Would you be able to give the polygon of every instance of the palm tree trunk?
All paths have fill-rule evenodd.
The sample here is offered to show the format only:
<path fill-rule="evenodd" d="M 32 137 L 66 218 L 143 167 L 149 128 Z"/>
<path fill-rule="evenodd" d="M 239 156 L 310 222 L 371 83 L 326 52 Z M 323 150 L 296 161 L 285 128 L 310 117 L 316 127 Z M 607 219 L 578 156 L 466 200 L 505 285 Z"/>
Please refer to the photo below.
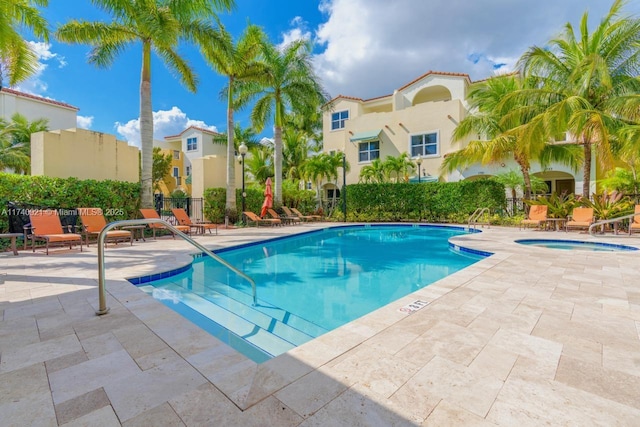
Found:
<path fill-rule="evenodd" d="M 151 99 L 151 45 L 148 43 L 143 43 L 143 57 L 141 74 L 140 97 L 140 118 L 141 156 L 141 208 L 153 208 L 152 170 L 153 162 L 152 154 L 153 150 L 153 123 Z"/>
<path fill-rule="evenodd" d="M 591 162 L 592 164 L 591 157 L 592 146 L 591 142 L 585 141 L 583 139 L 584 159 L 583 184 L 583 197 L 589 200 L 590 190 L 590 182 Z"/>
<path fill-rule="evenodd" d="M 274 143 L 274 174 L 275 184 L 274 199 L 274 203 L 278 205 L 282 204 L 282 157 L 283 153 L 282 144 L 282 128 L 279 124 L 275 126 Z"/>
<path fill-rule="evenodd" d="M 235 147 L 234 140 L 233 101 L 233 91 L 232 87 L 234 82 L 232 77 L 229 78 L 227 117 L 227 163 L 226 196 L 225 225 L 227 225 L 229 221 L 229 212 L 236 209 L 236 195 L 235 172 Z"/>

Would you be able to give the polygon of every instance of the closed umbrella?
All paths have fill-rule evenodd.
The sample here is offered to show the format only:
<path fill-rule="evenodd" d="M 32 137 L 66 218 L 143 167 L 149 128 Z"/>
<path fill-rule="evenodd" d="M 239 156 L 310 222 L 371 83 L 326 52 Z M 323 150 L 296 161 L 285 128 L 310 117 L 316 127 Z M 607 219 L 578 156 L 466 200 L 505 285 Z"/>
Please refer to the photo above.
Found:
<path fill-rule="evenodd" d="M 267 210 L 273 206 L 273 200 L 272 187 L 271 178 L 267 178 L 265 185 L 265 189 L 264 196 L 265 194 L 265 199 L 263 203 L 260 216 L 263 217 L 267 214 Z"/>

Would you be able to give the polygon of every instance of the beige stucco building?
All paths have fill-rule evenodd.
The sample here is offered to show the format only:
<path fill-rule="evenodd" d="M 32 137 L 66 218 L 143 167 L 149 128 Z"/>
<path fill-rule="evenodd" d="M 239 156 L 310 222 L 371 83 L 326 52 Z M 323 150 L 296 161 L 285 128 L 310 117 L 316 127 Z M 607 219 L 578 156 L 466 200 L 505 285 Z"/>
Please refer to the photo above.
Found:
<path fill-rule="evenodd" d="M 31 174 L 62 178 L 75 177 L 79 179 L 112 180 L 135 182 L 139 182 L 139 152 L 138 148 L 118 140 L 112 135 L 82 129 L 70 128 L 72 129 L 33 133 L 31 137 Z"/>
<path fill-rule="evenodd" d="M 454 142 L 452 136 L 457 125 L 468 113 L 467 92 L 471 82 L 468 74 L 430 71 L 387 95 L 370 99 L 339 95 L 330 102 L 331 109 L 323 113 L 323 139 L 325 152 L 344 151 L 350 166 L 346 179 L 347 184 L 358 183 L 361 169 L 377 158 L 384 161 L 388 155 L 396 157 L 405 152 L 414 160 L 422 158 L 421 171 L 423 181 L 439 179 L 447 181 L 458 181 L 464 179 L 475 179 L 518 169 L 514 161 L 507 161 L 497 164 L 484 165 L 478 164 L 441 176 L 440 167 L 446 154 L 463 148 L 466 141 Z M 563 165 L 555 164 L 543 170 L 538 164 L 532 164 L 531 172 L 547 182 L 550 192 L 559 192 L 563 190 L 582 192 L 582 175 Z M 335 187 L 331 182 L 324 185 L 325 197 L 332 192 Z M 593 191 L 595 190 L 595 179 L 592 179 Z"/>
<path fill-rule="evenodd" d="M 10 121 L 11 117 L 17 112 L 24 116 L 30 121 L 44 118 L 48 120 L 49 129 L 62 129 L 75 128 L 77 125 L 77 116 L 78 108 L 65 103 L 21 92 L 4 87 L 0 89 L 0 118 Z"/>

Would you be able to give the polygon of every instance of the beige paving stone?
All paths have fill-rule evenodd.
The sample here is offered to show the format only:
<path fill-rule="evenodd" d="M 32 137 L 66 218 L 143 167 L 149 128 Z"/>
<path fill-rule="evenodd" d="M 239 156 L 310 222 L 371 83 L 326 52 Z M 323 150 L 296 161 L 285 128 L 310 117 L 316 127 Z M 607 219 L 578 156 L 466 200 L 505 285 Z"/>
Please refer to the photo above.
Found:
<path fill-rule="evenodd" d="M 0 341 L 2 344 L 2 348 L 0 348 L 0 352 L 9 348 L 14 348 L 39 342 L 40 340 L 36 321 L 34 317 L 21 317 L 18 318 L 0 321 Z"/>
<path fill-rule="evenodd" d="M 65 427 L 85 427 L 89 426 L 94 427 L 117 427 L 121 425 L 111 406 L 105 406 L 101 408 L 63 425 Z"/>
<path fill-rule="evenodd" d="M 138 357 L 134 359 L 139 368 L 143 371 L 174 361 L 180 362 L 179 361 L 183 360 L 173 349 L 168 346 L 164 348 L 153 353 L 148 354 Z"/>
<path fill-rule="evenodd" d="M 297 414 L 277 399 L 271 396 L 265 399 L 248 409 L 243 415 L 240 421 L 240 425 L 245 425 L 250 427 L 279 426 L 285 427 L 290 426 L 296 426 L 300 425 L 302 418 Z"/>
<path fill-rule="evenodd" d="M 639 377 L 631 375 L 615 370 L 603 368 L 603 366 L 568 357 L 561 357 L 556 376 L 556 381 L 566 384 L 579 389 L 584 390 L 610 400 L 640 409 L 640 382 Z"/>
<path fill-rule="evenodd" d="M 55 410 L 57 418 L 58 424 L 62 425 L 95 411 L 110 404 L 108 397 L 102 388 L 87 393 L 59 404 L 55 405 Z"/>
<path fill-rule="evenodd" d="M 506 380 L 516 362 L 518 355 L 507 350 L 490 345 L 486 345 L 469 366 L 470 370 L 478 372 L 480 374 L 489 375 L 504 381 Z"/>
<path fill-rule="evenodd" d="M 409 331 L 404 328 L 400 328 L 395 325 L 379 333 L 367 340 L 363 345 L 363 347 L 368 347 L 373 352 L 383 352 L 391 354 L 395 354 L 396 353 L 414 340 L 419 337 L 419 333 Z"/>
<path fill-rule="evenodd" d="M 0 420 L 12 427 L 31 426 L 46 427 L 58 425 L 56 421 L 55 413 L 49 390 L 46 391 L 33 393 L 8 403 L 0 403 Z"/>
<path fill-rule="evenodd" d="M 50 375 L 54 372 L 63 369 L 82 363 L 88 360 L 88 358 L 84 350 L 82 350 L 77 352 L 46 361 L 45 364 L 47 370 L 47 374 Z"/>
<path fill-rule="evenodd" d="M 163 404 L 142 413 L 123 423 L 123 427 L 145 427 L 152 426 L 175 427 L 184 427 L 185 424 L 176 413 L 169 403 L 163 403 Z"/>
<path fill-rule="evenodd" d="M 274 394 L 275 397 L 304 418 L 306 418 L 313 414 L 340 394 L 349 388 L 349 385 L 327 375 L 321 371 L 314 371 L 297 380 L 278 392 Z"/>
<path fill-rule="evenodd" d="M 579 338 L 567 336 L 563 338 L 563 344 L 562 355 L 573 358 L 578 359 L 597 364 L 602 364 L 603 360 L 603 347 L 600 343 Z"/>
<path fill-rule="evenodd" d="M 546 359 L 553 361 L 557 361 L 560 356 L 562 349 L 561 343 L 514 331 L 505 329 L 500 329 L 493 337 L 490 342 L 493 346 L 502 348 L 526 357 Z"/>
<path fill-rule="evenodd" d="M 134 359 L 160 351 L 168 348 L 167 344 L 156 335 L 146 326 L 140 323 L 138 323 L 118 329 L 113 332 L 115 336 L 122 345 Z"/>
<path fill-rule="evenodd" d="M 43 363 L 29 365 L 23 368 L 0 374 L 0 405 L 10 405 L 11 403 L 18 402 L 32 395 L 49 392 L 49 385 L 45 369 Z"/>
<path fill-rule="evenodd" d="M 491 422 L 456 405 L 449 403 L 443 399 L 421 425 L 423 426 L 444 427 L 472 426 L 483 427 L 489 427 L 498 425 Z"/>
<path fill-rule="evenodd" d="M 136 364 L 126 352 L 124 350 L 116 352 L 56 371 L 49 375 L 49 380 L 54 403 L 58 404 L 109 384 L 124 379 L 129 379 L 135 376 L 140 371 Z"/>
<path fill-rule="evenodd" d="M 3 350 L 0 365 L 0 373 L 18 369 L 23 367 L 53 359 L 82 350 L 79 342 L 76 336 L 72 334 L 40 342 L 18 347 L 10 348 Z"/>
<path fill-rule="evenodd" d="M 242 417 L 242 412 L 223 394 L 219 390 L 209 383 L 206 383 L 198 387 L 173 397 L 168 401 L 172 408 L 186 426 L 225 426 L 244 425 L 239 422 Z M 144 420 L 144 412 L 137 417 L 142 416 Z M 137 420 L 134 417 L 131 421 Z M 206 401 L 206 405 L 201 403 Z"/>
<path fill-rule="evenodd" d="M 81 344 L 88 358 L 91 359 L 101 357 L 115 352 L 122 351 L 123 347 L 113 333 L 109 332 L 104 334 L 94 336 L 81 340 Z"/>
<path fill-rule="evenodd" d="M 640 381 L 640 343 L 637 344 L 628 346 L 630 347 L 625 349 L 603 345 L 602 361 L 602 365 L 604 369 L 620 371 L 638 377 L 638 381 Z"/>
<path fill-rule="evenodd" d="M 4 319 L 5 321 L 22 317 L 27 317 L 45 314 L 46 313 L 57 313 L 62 312 L 62 307 L 56 297 L 48 297 L 35 301 L 30 304 L 25 304 L 14 306 L 9 306 L 4 308 Z"/>

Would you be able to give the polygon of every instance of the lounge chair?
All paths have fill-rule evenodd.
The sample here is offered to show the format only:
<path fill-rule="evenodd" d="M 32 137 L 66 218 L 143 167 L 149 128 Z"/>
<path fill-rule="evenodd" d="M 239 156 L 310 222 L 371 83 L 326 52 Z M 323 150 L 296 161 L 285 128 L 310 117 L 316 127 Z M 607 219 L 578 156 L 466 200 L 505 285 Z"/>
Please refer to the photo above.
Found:
<path fill-rule="evenodd" d="M 565 231 L 567 231 L 571 228 L 576 228 L 581 229 L 583 228 L 588 229 L 594 221 L 594 212 L 593 208 L 578 207 L 574 208 L 573 212 L 570 216 L 570 218 L 565 224 Z"/>
<path fill-rule="evenodd" d="M 629 228 L 629 232 L 630 236 L 633 232 L 637 231 L 640 231 L 640 205 L 635 205 L 635 209 L 634 213 L 636 214 L 630 221 Z"/>
<path fill-rule="evenodd" d="M 296 216 L 280 215 L 274 210 L 270 208 L 267 210 L 271 217 L 277 219 L 281 219 L 284 223 L 285 224 L 293 224 L 296 222 L 300 223 L 301 219 Z"/>
<path fill-rule="evenodd" d="M 283 223 L 280 219 L 270 218 L 261 218 L 256 214 L 250 211 L 245 211 L 242 213 L 246 216 L 248 223 L 252 222 L 256 224 L 256 226 L 268 224 L 269 226 L 280 225 Z"/>
<path fill-rule="evenodd" d="M 322 216 L 318 215 L 305 215 L 300 212 L 297 208 L 290 208 L 290 210 L 302 220 L 309 221 L 320 221 L 322 220 Z M 283 207 L 286 213 L 288 208 Z"/>
<path fill-rule="evenodd" d="M 212 229 L 215 229 L 217 235 L 217 224 L 210 223 L 198 222 L 194 223 L 189 216 L 185 210 L 181 208 L 173 208 L 172 211 L 173 215 L 181 226 L 187 226 L 191 228 L 195 228 L 197 231 L 201 231 L 204 235 L 206 230 L 209 230 L 210 234 L 212 234 Z"/>
<path fill-rule="evenodd" d="M 544 205 L 531 205 L 528 218 L 521 221 L 520 224 L 520 230 L 524 226 L 526 229 L 530 226 L 541 227 L 546 223 L 547 219 L 548 206 Z"/>
<path fill-rule="evenodd" d="M 25 226 L 25 231 L 30 230 L 31 234 L 30 237 L 32 241 L 32 251 L 35 252 L 35 240 L 44 240 L 46 243 L 46 253 L 48 256 L 49 243 L 59 243 L 68 244 L 71 250 L 73 243 L 79 243 L 81 253 L 82 251 L 82 238 L 81 234 L 71 233 L 71 226 L 68 226 L 68 233 L 64 233 L 57 210 L 35 210 L 29 212 L 30 226 Z"/>
<path fill-rule="evenodd" d="M 155 209 L 140 209 L 141 216 L 146 219 L 161 219 L 159 215 Z M 156 239 L 156 230 L 163 229 L 167 229 L 164 225 L 157 223 L 151 223 L 147 226 L 153 230 L 153 238 Z M 184 233 L 189 234 L 191 229 L 189 226 L 179 225 L 174 225 L 174 229 L 175 228 Z M 169 230 L 172 234 L 172 235 L 175 240 L 175 234 Z"/>
<path fill-rule="evenodd" d="M 85 243 L 88 248 L 89 244 L 89 240 L 90 236 L 94 236 L 98 237 L 101 231 L 106 227 L 107 223 L 105 218 L 101 209 L 97 208 L 78 208 L 78 212 L 83 226 L 83 232 L 85 236 Z M 132 246 L 133 240 L 132 232 L 125 230 L 111 230 L 106 232 L 105 244 L 109 241 L 115 242 L 124 241 L 129 241 Z"/>

